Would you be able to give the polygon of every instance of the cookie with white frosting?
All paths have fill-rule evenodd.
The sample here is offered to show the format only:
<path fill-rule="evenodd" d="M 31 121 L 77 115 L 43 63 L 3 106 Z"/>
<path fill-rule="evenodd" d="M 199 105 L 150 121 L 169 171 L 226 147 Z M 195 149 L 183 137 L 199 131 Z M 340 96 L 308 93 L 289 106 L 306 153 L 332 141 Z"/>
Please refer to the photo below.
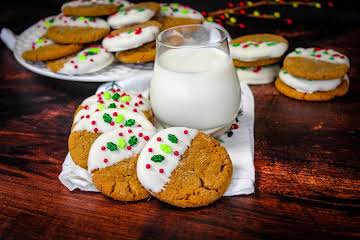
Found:
<path fill-rule="evenodd" d="M 112 31 L 110 34 L 103 39 L 102 44 L 104 48 L 111 52 L 118 52 L 137 48 L 142 46 L 147 43 L 155 41 L 156 37 L 160 31 L 161 24 L 155 21 L 149 21 L 143 24 L 140 24 Z"/>
<path fill-rule="evenodd" d="M 229 47 L 230 53 L 234 61 L 234 65 L 237 67 L 250 67 L 263 66 L 273 64 L 279 62 L 284 54 L 288 48 L 288 41 L 284 38 L 278 35 L 270 34 L 254 34 L 252 35 L 248 35 L 237 38 L 231 41 Z"/>
<path fill-rule="evenodd" d="M 117 29 L 131 25 L 144 23 L 148 21 L 156 15 L 160 9 L 160 5 L 158 3 L 152 2 L 142 2 L 144 3 L 135 4 L 125 8 L 120 9 L 118 12 L 108 17 L 107 21 L 112 28 Z"/>
<path fill-rule="evenodd" d="M 188 207 L 197 207 L 207 205 L 215 201 L 221 197 L 226 190 L 230 182 L 232 174 L 232 164 L 229 155 L 216 139 L 202 132 L 192 129 L 181 127 L 176 127 L 163 130 L 154 135 L 148 143 L 144 147 L 139 157 L 137 165 L 137 175 L 140 182 L 144 188 L 157 198 L 172 205 L 185 208 Z"/>
<path fill-rule="evenodd" d="M 177 26 L 195 24 L 201 24 L 204 20 L 204 18 L 200 12 L 194 9 L 184 5 L 177 3 L 163 3 L 162 2 L 160 11 L 157 17 L 157 19 L 162 25 L 162 30 Z"/>
<path fill-rule="evenodd" d="M 130 5 L 129 1 L 121 0 L 75 0 L 63 4 L 61 9 L 64 15 L 69 16 L 87 16 L 89 17 L 104 16 L 112 14 L 121 9 Z"/>
<path fill-rule="evenodd" d="M 80 52 L 74 56 L 68 57 L 53 61 L 48 61 L 47 66 L 51 71 L 62 74 L 69 75 L 80 75 L 95 72 L 100 70 L 106 67 L 111 64 L 114 60 L 114 56 L 103 48 L 100 45 L 94 46 L 85 49 Z"/>
<path fill-rule="evenodd" d="M 47 61 L 56 59 L 68 56 L 73 54 L 76 53 L 82 49 L 82 45 L 80 44 L 58 44 L 49 39 L 42 37 L 40 37 L 31 43 L 31 49 L 27 50 L 28 51 L 23 52 L 22 56 L 25 60 L 30 61 Z"/>
<path fill-rule="evenodd" d="M 109 33 L 110 28 L 106 21 L 100 18 L 94 17 L 72 17 L 61 15 L 56 17 L 54 21 L 47 31 L 45 37 L 49 38 L 55 42 L 63 44 L 80 43 L 88 43 L 97 41 L 101 39 Z"/>
<path fill-rule="evenodd" d="M 279 65 L 275 64 L 275 65 L 262 66 L 252 67 L 240 67 L 236 68 L 237 75 L 239 80 L 246 83 L 250 85 L 265 84 L 267 84 L 273 82 L 278 74 L 280 69 Z"/>
<path fill-rule="evenodd" d="M 150 195 L 142 186 L 138 180 L 137 175 L 136 166 L 139 155 L 144 146 L 155 133 L 155 129 L 131 128 L 125 127 L 120 129 L 116 129 L 110 132 L 104 133 L 95 140 L 90 149 L 88 161 L 88 170 L 92 175 L 92 180 L 97 189 L 98 189 L 104 194 L 116 200 L 125 201 L 135 201 L 150 197 Z M 144 139 L 144 136 L 148 136 L 149 138 Z"/>
<path fill-rule="evenodd" d="M 82 119 L 86 117 L 86 115 L 106 109 L 123 109 L 135 112 L 144 114 L 148 120 L 152 121 L 153 117 L 149 100 L 140 94 L 134 94 L 117 89 L 117 90 L 114 89 L 110 91 L 101 92 L 95 95 L 89 97 L 84 100 L 79 106 L 76 111 L 74 115 L 73 124 L 75 124 Z"/>
<path fill-rule="evenodd" d="M 87 169 L 87 164 L 89 151 L 92 144 L 95 140 L 102 133 L 108 132 L 117 129 L 121 129 L 125 127 L 134 128 L 142 128 L 151 130 L 154 129 L 152 124 L 144 115 L 127 110 L 113 109 L 103 109 L 105 110 L 92 113 L 87 115 L 73 126 L 69 137 L 68 144 L 70 154 L 74 162 L 81 167 Z M 144 140 L 149 139 L 149 136 L 143 135 Z"/>

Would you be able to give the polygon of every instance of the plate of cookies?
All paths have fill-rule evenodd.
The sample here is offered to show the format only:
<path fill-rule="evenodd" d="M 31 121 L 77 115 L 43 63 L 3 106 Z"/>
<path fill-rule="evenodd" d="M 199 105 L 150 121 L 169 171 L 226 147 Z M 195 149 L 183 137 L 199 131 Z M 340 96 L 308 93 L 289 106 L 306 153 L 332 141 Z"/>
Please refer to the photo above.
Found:
<path fill-rule="evenodd" d="M 156 38 L 159 32 L 165 29 L 180 25 L 204 23 L 204 19 L 200 12 L 187 6 L 176 3 L 164 3 L 146 2 L 134 4 L 124 0 L 75 0 L 63 4 L 60 14 L 43 19 L 17 36 L 14 48 L 14 55 L 18 62 L 33 72 L 53 78 L 75 81 L 89 81 L 96 82 L 119 81 L 151 72 L 156 53 Z"/>

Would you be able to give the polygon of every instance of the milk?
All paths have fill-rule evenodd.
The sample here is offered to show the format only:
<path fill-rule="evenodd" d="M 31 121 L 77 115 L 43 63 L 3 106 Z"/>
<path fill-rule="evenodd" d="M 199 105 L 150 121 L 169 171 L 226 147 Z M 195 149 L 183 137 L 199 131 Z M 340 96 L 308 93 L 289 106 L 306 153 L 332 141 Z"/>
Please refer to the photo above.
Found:
<path fill-rule="evenodd" d="M 155 61 L 154 72 L 150 89 L 151 106 L 156 117 L 164 126 L 184 126 L 204 130 L 212 129 L 223 126 L 232 122 L 236 116 L 239 109 L 240 101 L 240 85 L 231 59 L 227 53 L 215 48 L 201 48 L 184 47 L 176 49 L 170 49 L 162 53 Z"/>

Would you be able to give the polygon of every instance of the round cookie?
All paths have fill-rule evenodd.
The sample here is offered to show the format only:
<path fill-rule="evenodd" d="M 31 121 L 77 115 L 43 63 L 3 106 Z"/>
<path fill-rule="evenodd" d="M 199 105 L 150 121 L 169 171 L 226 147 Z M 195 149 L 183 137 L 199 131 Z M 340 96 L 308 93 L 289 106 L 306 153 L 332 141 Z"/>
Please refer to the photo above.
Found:
<path fill-rule="evenodd" d="M 54 22 L 49 28 L 45 36 L 45 37 L 49 38 L 55 42 L 64 44 L 79 43 L 88 43 L 97 41 L 101 39 L 108 34 L 110 30 L 109 26 L 106 21 L 100 18 L 90 17 L 70 17 L 62 15 L 55 18 Z"/>
<path fill-rule="evenodd" d="M 295 77 L 288 73 L 286 70 L 282 69 L 279 74 L 279 76 L 275 82 L 275 86 L 280 92 L 289 97 L 300 100 L 313 101 L 327 101 L 332 99 L 337 96 L 342 96 L 346 94 L 348 90 L 349 86 L 349 80 L 346 74 L 344 77 L 338 79 L 324 80 L 309 80 Z"/>
<path fill-rule="evenodd" d="M 204 20 L 204 18 L 201 13 L 187 6 L 182 5 L 178 3 L 163 3 L 162 2 L 160 11 L 157 17 L 158 21 L 162 24 L 162 30 L 164 30 L 173 27 L 184 25 L 197 24 L 201 24 Z"/>
<path fill-rule="evenodd" d="M 110 16 L 107 20 L 108 23 L 112 28 L 117 29 L 131 25 L 144 23 L 144 22 L 148 21 L 160 10 L 160 6 L 158 3 L 152 2 L 145 2 L 133 5 L 126 8 L 121 9 L 116 13 Z"/>
<path fill-rule="evenodd" d="M 111 91 L 107 91 L 96 94 L 87 98 L 80 104 L 75 113 L 74 116 L 73 124 L 75 124 L 89 114 L 106 109 L 111 108 L 123 109 L 135 112 L 144 114 L 148 120 L 152 121 L 153 117 L 149 100 L 145 98 L 140 94 L 133 94 L 119 90 L 113 90 Z"/>
<path fill-rule="evenodd" d="M 137 178 L 136 166 L 139 154 L 148 141 L 142 136 L 148 136 L 151 138 L 155 133 L 155 129 L 148 130 L 141 128 L 130 128 L 126 127 L 121 129 L 117 129 L 110 132 L 104 133 L 95 140 L 90 149 L 88 161 L 88 171 L 92 173 L 92 180 L 97 189 L 98 189 L 104 194 L 116 200 L 125 201 L 135 201 L 150 197 L 148 192 L 141 185 Z"/>
<path fill-rule="evenodd" d="M 273 64 L 279 62 L 286 51 L 288 47 L 288 41 L 282 37 L 278 35 L 270 34 L 254 34 L 240 37 L 231 41 L 229 47 L 230 53 L 234 61 L 234 65 L 237 67 L 246 67 L 263 66 Z"/>
<path fill-rule="evenodd" d="M 76 1 L 71 1 L 66 3 L 62 5 L 62 11 L 64 15 L 69 16 L 86 16 L 90 17 L 91 16 L 93 17 L 109 15 L 115 13 L 120 7 L 120 9 L 130 5 L 130 3 L 126 1 L 122 0 L 74 0 Z"/>
<path fill-rule="evenodd" d="M 80 75 L 95 72 L 100 70 L 106 67 L 111 64 L 114 60 L 114 56 L 110 53 L 100 46 L 93 46 L 80 51 L 76 56 L 64 58 L 57 60 L 48 62 L 47 66 L 51 71 L 67 75 Z"/>
<path fill-rule="evenodd" d="M 128 50 L 137 48 L 145 44 L 150 42 L 155 41 L 157 35 L 160 31 L 161 24 L 155 21 L 148 21 L 146 23 L 123 28 L 121 29 L 112 31 L 110 34 L 103 39 L 102 44 L 104 48 L 111 52 L 115 52 Z"/>
<path fill-rule="evenodd" d="M 313 48 L 296 48 L 294 51 L 287 55 L 284 61 L 284 67 L 288 72 L 297 77 L 302 78 L 314 80 L 324 80 L 329 79 L 340 78 L 344 76 L 347 72 L 350 66 L 348 58 L 344 55 L 338 52 L 331 49 Z"/>
<path fill-rule="evenodd" d="M 148 43 L 138 48 L 119 52 L 117 52 L 115 56 L 120 62 L 128 64 L 139 63 L 153 62 L 155 60 L 156 52 L 156 42 L 154 41 L 149 43 Z"/>
<path fill-rule="evenodd" d="M 52 40 L 41 37 L 32 42 L 32 47 L 31 49 L 24 52 L 23 52 L 22 56 L 25 60 L 30 61 L 45 61 L 52 60 L 68 56 L 73 54 L 81 50 L 82 49 L 82 45 L 78 44 L 70 44 L 66 45 L 58 44 L 54 43 Z"/>
<path fill-rule="evenodd" d="M 207 205 L 219 199 L 225 192 L 230 182 L 232 174 L 232 164 L 229 156 L 224 147 L 221 146 L 219 142 L 212 137 L 206 134 L 193 129 L 178 127 L 163 130 L 152 137 L 140 154 L 137 165 L 137 176 L 144 188 L 157 198 L 172 205 L 180 207 L 197 207 Z"/>
<path fill-rule="evenodd" d="M 146 119 L 143 115 L 129 111 L 125 110 L 115 109 L 105 109 L 105 110 L 97 112 L 87 115 L 81 120 L 74 125 L 71 131 L 68 141 L 68 145 L 70 154 L 75 164 L 81 167 L 86 169 L 87 167 L 88 156 L 91 145 L 100 134 L 111 131 L 115 129 L 120 129 L 126 127 L 134 128 L 139 127 L 150 130 L 154 129 L 152 123 Z M 144 140 L 149 139 L 149 136 L 145 135 Z"/>
<path fill-rule="evenodd" d="M 269 66 L 248 67 L 239 67 L 236 69 L 238 78 L 242 82 L 244 82 L 250 85 L 263 84 L 272 83 L 278 74 L 280 69 L 279 65 L 267 65 Z"/>

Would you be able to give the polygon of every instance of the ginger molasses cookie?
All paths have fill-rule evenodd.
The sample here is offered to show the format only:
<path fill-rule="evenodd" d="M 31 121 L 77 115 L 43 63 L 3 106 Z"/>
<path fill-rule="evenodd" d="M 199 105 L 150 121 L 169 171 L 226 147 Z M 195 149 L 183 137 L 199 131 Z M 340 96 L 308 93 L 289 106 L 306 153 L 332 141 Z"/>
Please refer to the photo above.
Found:
<path fill-rule="evenodd" d="M 71 57 L 68 57 L 53 61 L 47 62 L 47 67 L 52 71 L 58 73 L 69 75 L 80 75 L 95 72 L 100 70 L 111 64 L 114 60 L 114 56 L 110 53 L 100 46 L 93 46 L 83 50 L 76 55 Z"/>
<path fill-rule="evenodd" d="M 71 156 L 74 162 L 79 166 L 86 169 L 87 167 L 88 156 L 91 145 L 100 134 L 111 131 L 115 129 L 120 129 L 126 127 L 133 128 L 140 127 L 151 130 L 154 128 L 151 122 L 146 119 L 142 114 L 135 113 L 127 110 L 113 109 L 104 109 L 103 111 L 95 112 L 91 114 L 87 115 L 73 126 L 69 138 L 68 142 L 69 150 Z M 145 140 L 150 138 L 145 134 L 143 137 Z M 127 130 L 131 133 L 131 129 Z"/>
<path fill-rule="evenodd" d="M 149 43 L 148 43 L 138 48 L 119 52 L 117 52 L 115 56 L 120 62 L 128 64 L 137 63 L 141 63 L 152 62 L 155 60 L 156 52 L 156 42 L 154 41 Z"/>
<path fill-rule="evenodd" d="M 286 51 L 288 47 L 288 41 L 282 37 L 278 35 L 270 34 L 255 34 L 251 35 L 248 35 L 237 38 L 231 41 L 230 46 L 230 53 L 234 61 L 234 65 L 237 67 L 252 67 L 268 65 L 276 63 L 280 61 L 283 55 Z"/>
<path fill-rule="evenodd" d="M 138 128 L 131 128 L 126 127 L 117 129 L 110 132 L 104 133 L 95 140 L 90 149 L 88 161 L 88 169 L 92 174 L 92 180 L 95 186 L 104 194 L 116 200 L 125 201 L 135 201 L 150 197 L 150 195 L 142 186 L 138 180 L 137 175 L 136 166 L 139 155 L 148 140 L 144 139 L 144 136 L 152 137 L 155 133 L 155 129 L 146 130 L 140 127 Z"/>
<path fill-rule="evenodd" d="M 128 50 L 137 48 L 147 43 L 155 41 L 157 35 L 160 31 L 161 24 L 155 21 L 149 21 L 145 23 L 112 31 L 110 34 L 103 39 L 102 44 L 104 48 L 111 52 L 116 52 Z"/>
<path fill-rule="evenodd" d="M 180 207 L 197 207 L 207 205 L 220 198 L 226 190 L 230 182 L 232 174 L 232 164 L 229 156 L 227 152 L 216 139 L 206 134 L 193 129 L 178 127 L 163 130 L 152 137 L 150 141 L 146 144 L 139 157 L 137 165 L 137 176 L 142 185 L 157 198 L 172 205 Z"/>
<path fill-rule="evenodd" d="M 23 52 L 22 56 L 25 60 L 32 61 L 45 61 L 52 60 L 68 56 L 73 54 L 76 53 L 82 49 L 82 45 L 80 44 L 70 44 L 66 45 L 62 44 L 57 44 L 52 41 L 52 40 L 45 38 L 41 37 L 32 42 L 32 47 L 31 49 L 24 52 Z"/>
<path fill-rule="evenodd" d="M 145 2 L 137 4 L 124 8 L 120 9 L 118 12 L 110 16 L 107 21 L 112 28 L 117 29 L 128 26 L 136 24 L 140 24 L 148 21 L 156 15 L 160 9 L 160 5 L 158 3 L 152 2 Z"/>
<path fill-rule="evenodd" d="M 237 74 L 238 77 L 241 82 L 244 82 L 250 85 L 263 84 L 265 84 L 273 82 L 278 74 L 280 69 L 279 65 L 275 64 L 275 65 L 260 66 L 254 67 L 240 67 L 236 68 Z"/>
<path fill-rule="evenodd" d="M 120 7 L 120 9 L 130 5 L 130 3 L 126 1 L 122 0 L 74 0 L 76 1 L 71 1 L 66 3 L 62 5 L 62 11 L 64 15 L 69 16 L 85 16 L 92 17 L 109 15 L 115 13 Z"/>
<path fill-rule="evenodd" d="M 322 80 L 340 78 L 344 76 L 347 72 L 350 66 L 349 60 L 346 56 L 336 51 L 331 49 L 315 48 L 298 48 L 286 56 L 284 63 L 284 68 L 292 75 L 301 78 L 309 79 L 314 80 Z"/>
<path fill-rule="evenodd" d="M 65 44 L 78 43 L 88 43 L 97 41 L 101 39 L 109 33 L 110 28 L 106 21 L 100 18 L 90 17 L 70 17 L 61 15 L 56 18 L 54 22 L 49 28 L 45 36 L 50 39 L 57 43 Z"/>
<path fill-rule="evenodd" d="M 187 6 L 182 5 L 178 3 L 163 3 L 162 5 L 161 3 L 161 8 L 157 18 L 160 22 L 162 25 L 162 30 L 182 25 L 199 24 L 201 24 L 204 20 L 204 18 L 200 12 Z"/>
<path fill-rule="evenodd" d="M 114 90 L 110 91 L 107 91 L 96 94 L 87 98 L 80 104 L 75 113 L 74 116 L 73 124 L 75 124 L 79 121 L 84 118 L 89 114 L 106 109 L 123 109 L 131 111 L 138 113 L 143 113 L 151 122 L 153 117 L 149 99 L 145 98 L 140 94 L 134 94 L 120 90 Z"/>

